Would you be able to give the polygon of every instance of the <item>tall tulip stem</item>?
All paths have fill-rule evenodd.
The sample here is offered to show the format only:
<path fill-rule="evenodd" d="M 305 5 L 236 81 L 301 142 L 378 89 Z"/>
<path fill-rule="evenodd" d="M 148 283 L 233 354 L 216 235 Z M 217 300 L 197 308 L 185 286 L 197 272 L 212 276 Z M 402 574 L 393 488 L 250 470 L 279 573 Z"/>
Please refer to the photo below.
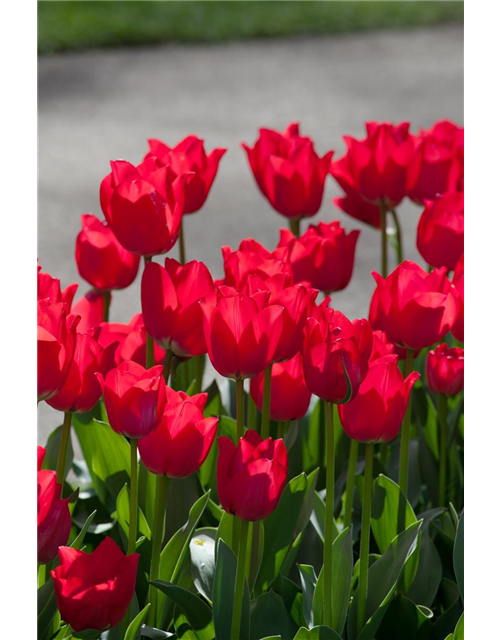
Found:
<path fill-rule="evenodd" d="M 179 242 L 179 250 L 180 262 L 182 266 L 184 266 L 186 261 L 185 258 L 185 248 L 184 239 L 183 222 L 184 216 L 183 218 L 182 216 L 180 225 Z"/>
<path fill-rule="evenodd" d="M 244 384 L 242 379 L 236 379 L 236 431 L 237 445 L 239 440 L 244 434 L 244 417 L 245 407 Z"/>
<path fill-rule="evenodd" d="M 257 425 L 257 408 L 255 403 L 252 397 L 249 392 L 247 406 L 248 417 L 247 418 L 247 423 L 248 429 L 252 429 L 255 430 Z"/>
<path fill-rule="evenodd" d="M 440 393 L 438 400 L 438 406 L 440 429 L 439 472 L 439 506 L 444 507 L 446 498 L 446 477 L 447 455 L 447 422 L 448 406 L 447 397 Z"/>
<path fill-rule="evenodd" d="M 396 252 L 398 264 L 400 264 L 404 261 L 402 232 L 400 223 L 399 218 L 395 209 L 391 209 L 391 213 L 394 223 L 395 228 L 396 244 Z"/>
<path fill-rule="evenodd" d="M 107 290 L 109 291 L 103 291 L 103 321 L 105 322 L 109 322 L 109 311 L 111 299 L 111 291 Z"/>
<path fill-rule="evenodd" d="M 291 218 L 289 219 L 289 223 L 290 229 L 295 236 L 298 237 L 300 236 L 300 224 L 301 220 L 300 216 L 295 218 Z"/>
<path fill-rule="evenodd" d="M 388 265 L 387 262 L 387 224 L 386 215 L 387 211 L 385 206 L 382 202 L 379 206 L 380 216 L 381 243 L 381 274 L 383 278 L 387 278 Z"/>
<path fill-rule="evenodd" d="M 58 455 L 57 466 L 57 483 L 62 484 L 64 483 L 67 452 L 70 436 L 72 414 L 69 412 L 65 412 L 64 415 L 61 438 Z"/>
<path fill-rule="evenodd" d="M 167 497 L 170 478 L 167 476 L 156 475 L 155 502 L 155 508 L 154 523 L 152 537 L 152 549 L 150 575 L 150 582 L 159 577 L 159 573 L 161 550 L 164 534 L 164 527 Z M 148 616 L 150 626 L 156 627 L 156 622 L 157 598 L 158 590 L 150 586 L 149 591 L 149 601 L 151 605 Z"/>
<path fill-rule="evenodd" d="M 348 528 L 352 521 L 353 495 L 354 492 L 355 476 L 359 444 L 357 440 L 351 439 L 346 487 L 346 492 L 344 510 L 344 528 Z"/>
<path fill-rule="evenodd" d="M 263 388 L 262 413 L 261 432 L 261 436 L 263 440 L 268 438 L 270 434 L 270 415 L 271 393 L 272 367 L 272 363 L 266 369 L 264 373 Z"/>
<path fill-rule="evenodd" d="M 411 418 L 411 403 L 412 395 L 410 390 L 406 411 L 403 420 L 401 432 L 401 448 L 400 455 L 399 478 L 399 485 L 403 495 L 406 497 L 408 484 L 408 471 L 409 449 Z M 413 371 L 414 355 L 414 351 L 407 348 L 406 355 L 405 378 Z M 398 528 L 399 532 L 401 530 L 399 526 Z"/>
<path fill-rule="evenodd" d="M 277 433 L 277 437 L 280 438 L 284 439 L 286 434 L 288 423 L 288 421 L 279 421 L 277 427 L 278 431 Z"/>
<path fill-rule="evenodd" d="M 172 363 L 173 355 L 172 351 L 169 349 L 165 352 L 164 363 L 163 376 L 166 384 L 168 385 L 171 371 L 171 367 Z"/>
<path fill-rule="evenodd" d="M 373 443 L 367 443 L 365 447 L 364 495 L 363 500 L 362 520 L 360 554 L 360 567 L 358 593 L 357 622 L 357 630 L 359 635 L 365 621 L 366 605 L 368 589 L 369 542 L 370 540 L 370 527 L 372 492 L 373 468 L 374 447 Z"/>
<path fill-rule="evenodd" d="M 127 552 L 127 556 L 135 552 L 137 535 L 138 507 L 137 465 L 137 439 L 131 437 L 130 442 L 131 461 L 130 480 L 130 513 L 129 534 Z"/>
<path fill-rule="evenodd" d="M 240 634 L 245 577 L 246 554 L 248 537 L 249 522 L 241 520 L 239 530 L 239 541 L 237 567 L 233 606 L 233 612 L 231 628 L 231 638 L 236 639 L 240 638 Z"/>
<path fill-rule="evenodd" d="M 323 574 L 324 578 L 323 601 L 323 624 L 330 627 L 332 623 L 332 587 L 333 583 L 332 568 L 332 546 L 334 539 L 333 520 L 334 522 L 334 494 L 335 472 L 335 431 L 334 405 L 329 402 L 325 402 L 326 426 L 326 448 L 327 452 L 326 469 L 326 490 L 325 523 L 324 559 Z"/>
<path fill-rule="evenodd" d="M 148 369 L 154 366 L 154 341 L 150 334 L 146 332 L 146 368 Z M 151 256 L 144 256 L 144 267 L 153 260 Z"/>

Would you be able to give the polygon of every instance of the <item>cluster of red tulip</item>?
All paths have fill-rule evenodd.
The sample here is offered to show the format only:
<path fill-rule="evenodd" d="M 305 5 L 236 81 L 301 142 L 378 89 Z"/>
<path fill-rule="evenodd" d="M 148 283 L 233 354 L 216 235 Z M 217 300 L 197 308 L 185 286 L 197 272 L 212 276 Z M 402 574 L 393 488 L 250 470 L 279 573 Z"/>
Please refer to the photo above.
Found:
<path fill-rule="evenodd" d="M 236 250 L 223 246 L 224 279 L 215 281 L 203 262 L 185 260 L 183 216 L 199 211 L 207 199 L 226 148 L 206 154 L 202 140 L 190 135 L 173 149 L 159 140 L 149 140 L 149 151 L 139 165 L 114 160 L 99 190 L 104 219 L 85 213 L 74 251 L 78 272 L 93 288 L 73 304 L 77 284 L 62 290 L 59 281 L 38 269 L 38 398 L 64 414 L 56 467 L 41 470 L 45 449 L 38 448 L 38 557 L 45 585 L 49 567 L 61 620 L 75 633 L 116 629 L 113 638 L 136 637 L 127 632 L 142 549 L 139 545 L 138 460 L 156 480 L 149 565 L 144 570 L 150 582 L 146 600 L 148 625 L 155 628 L 162 615 L 158 581 L 164 541 L 169 479 L 196 475 L 213 450 L 217 449 L 217 493 L 221 508 L 232 517 L 229 545 L 237 557 L 229 637 L 215 633 L 220 640 L 243 638 L 247 546 L 260 543 L 257 523 L 275 512 L 288 481 L 290 425 L 307 415 L 313 394 L 323 402 L 325 452 L 324 561 L 318 622 L 341 633 L 335 611 L 334 545 L 340 523 L 335 511 L 336 415 L 351 442 L 341 526 L 350 530 L 359 442 L 364 444 L 365 462 L 359 572 L 355 601 L 354 638 L 364 628 L 373 612 L 367 609 L 373 464 L 376 453 L 385 469 L 388 443 L 401 434 L 399 455 L 391 450 L 403 499 L 408 493 L 412 388 L 421 375 L 415 369 L 416 355 L 426 353 L 426 385 L 438 399 L 440 416 L 439 507 L 447 505 L 447 400 L 463 390 L 464 351 L 457 341 L 463 342 L 464 270 L 463 130 L 444 120 L 430 130 L 412 134 L 408 124 L 367 123 L 365 139 L 345 138 L 347 152 L 332 162 L 333 150 L 319 157 L 310 138 L 302 135 L 294 122 L 283 133 L 263 128 L 253 148 L 243 144 L 257 185 L 274 209 L 290 221 L 273 251 L 251 239 L 244 239 Z M 69 545 L 73 499 L 66 494 L 67 454 L 73 415 L 91 411 L 102 402 L 109 426 L 130 444 L 127 544 L 122 552 L 117 536 L 107 536 L 90 554 Z M 359 230 L 348 232 L 336 221 L 312 225 L 301 235 L 300 222 L 319 211 L 328 174 L 334 178 L 346 194 L 333 203 L 350 216 L 381 230 L 381 273 L 374 272 L 375 285 L 368 318 L 351 320 L 330 305 L 330 295 L 347 287 L 351 279 Z M 220 429 L 218 412 L 207 411 L 208 393 L 201 390 L 205 354 L 219 375 L 235 381 L 236 417 L 233 433 Z M 406 197 L 423 207 L 415 243 L 429 270 L 403 259 L 396 206 Z M 141 255 L 144 259 L 141 287 L 141 311 L 126 324 L 109 322 L 111 292 L 128 287 L 138 275 Z M 388 216 L 395 222 L 399 266 L 387 274 Z M 152 259 L 169 252 L 179 240 L 181 258 Z M 398 521 L 395 534 L 406 528 Z"/>

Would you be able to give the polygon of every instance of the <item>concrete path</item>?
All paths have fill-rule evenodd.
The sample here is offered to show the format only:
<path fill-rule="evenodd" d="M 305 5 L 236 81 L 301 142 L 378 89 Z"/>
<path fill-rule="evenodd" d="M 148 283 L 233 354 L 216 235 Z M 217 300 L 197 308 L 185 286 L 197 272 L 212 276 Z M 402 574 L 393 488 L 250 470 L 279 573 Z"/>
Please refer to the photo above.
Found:
<path fill-rule="evenodd" d="M 239 142 L 254 143 L 259 126 L 283 129 L 291 121 L 300 121 L 303 132 L 313 138 L 320 154 L 333 147 L 338 158 L 344 153 L 343 135 L 363 136 L 365 120 L 411 121 L 414 130 L 432 125 L 438 119 L 448 118 L 463 123 L 463 28 L 442 27 L 422 30 L 210 45 L 172 45 L 135 49 L 100 51 L 40 58 L 39 69 L 39 264 L 66 285 L 77 280 L 81 285 L 77 298 L 89 288 L 78 276 L 73 256 L 75 238 L 80 228 L 80 213 L 91 212 L 101 216 L 98 197 L 100 181 L 109 170 L 109 160 L 123 158 L 137 164 L 147 150 L 146 138 L 157 137 L 172 145 L 191 132 L 205 139 L 207 147 L 224 146 L 229 148 L 203 212 L 189 217 L 186 224 L 187 256 L 205 261 L 216 278 L 222 275 L 221 245 L 237 246 L 241 239 L 251 236 L 272 249 L 286 220 L 274 212 L 257 189 Z M 370 270 L 379 268 L 379 234 L 336 210 L 330 200 L 340 192 L 332 178 L 328 178 L 322 210 L 312 221 L 339 219 L 348 229 L 361 228 L 354 275 L 348 289 L 334 297 L 334 305 L 351 318 L 366 315 L 373 286 Z M 131 288 L 115 294 L 111 311 L 112 320 L 127 321 L 140 309 L 139 277 Z M 416 259 L 415 234 L 420 210 L 409 202 L 401 206 L 406 257 Z M 61 422 L 59 413 L 42 403 L 39 410 L 39 441 L 44 444 L 48 433 Z"/>

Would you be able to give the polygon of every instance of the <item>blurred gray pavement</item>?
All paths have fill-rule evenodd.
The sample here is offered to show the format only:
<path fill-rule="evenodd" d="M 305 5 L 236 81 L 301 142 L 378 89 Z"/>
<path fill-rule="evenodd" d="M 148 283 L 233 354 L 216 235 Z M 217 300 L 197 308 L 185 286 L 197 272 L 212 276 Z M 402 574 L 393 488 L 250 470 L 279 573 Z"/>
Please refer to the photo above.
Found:
<path fill-rule="evenodd" d="M 414 132 L 444 118 L 463 123 L 463 28 L 454 26 L 397 32 L 392 31 L 324 37 L 269 40 L 210 45 L 173 45 L 67 54 L 39 59 L 39 206 L 38 217 L 39 259 L 43 269 L 66 284 L 80 282 L 76 300 L 90 287 L 79 278 L 74 260 L 74 245 L 83 211 L 101 216 L 98 194 L 101 179 L 109 170 L 109 160 L 122 158 L 138 164 L 147 150 L 147 139 L 156 136 L 172 146 L 191 132 L 205 139 L 208 150 L 218 145 L 229 148 L 203 211 L 188 217 L 185 224 L 188 259 L 204 260 L 216 278 L 222 275 L 221 245 L 237 247 L 242 238 L 253 237 L 272 250 L 277 243 L 280 228 L 288 223 L 269 206 L 257 189 L 240 142 L 254 143 L 259 126 L 283 129 L 291 121 L 300 121 L 303 133 L 312 136 L 321 155 L 333 148 L 337 158 L 346 150 L 341 135 L 363 136 L 365 120 L 411 121 Z M 351 318 L 365 316 L 374 284 L 370 272 L 379 266 L 379 233 L 336 210 L 330 199 L 340 193 L 333 179 L 328 177 L 322 209 L 311 221 L 339 219 L 347 229 L 360 228 L 353 279 L 347 289 L 333 298 L 333 304 Z M 129 289 L 114 294 L 110 319 L 125 322 L 140 309 L 140 276 Z M 405 257 L 418 260 L 414 241 L 420 209 L 408 202 L 399 208 L 402 217 Z M 41 403 L 39 410 L 39 441 L 44 444 L 49 431 L 62 422 L 60 413 Z M 176 246 L 171 255 L 178 258 Z"/>

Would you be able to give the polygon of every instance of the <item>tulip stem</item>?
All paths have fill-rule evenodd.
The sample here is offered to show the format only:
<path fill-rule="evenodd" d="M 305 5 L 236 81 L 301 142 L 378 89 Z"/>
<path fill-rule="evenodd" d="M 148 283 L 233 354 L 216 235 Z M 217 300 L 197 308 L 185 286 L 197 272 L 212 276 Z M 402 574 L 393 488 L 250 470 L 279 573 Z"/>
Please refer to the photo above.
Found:
<path fill-rule="evenodd" d="M 130 442 L 131 461 L 130 478 L 130 510 L 129 534 L 127 552 L 127 556 L 135 552 L 137 535 L 138 505 L 137 468 L 137 439 L 131 437 Z"/>
<path fill-rule="evenodd" d="M 196 384 L 195 393 L 201 393 L 202 389 L 203 377 L 204 361 L 205 355 L 200 355 L 195 358 L 196 370 Z"/>
<path fill-rule="evenodd" d="M 400 222 L 396 210 L 392 208 L 391 213 L 394 222 L 396 234 L 396 251 L 398 264 L 402 263 L 404 258 L 403 256 L 402 233 Z"/>
<path fill-rule="evenodd" d="M 324 561 L 323 574 L 324 578 L 323 601 L 323 625 L 332 626 L 332 586 L 333 582 L 332 569 L 332 546 L 334 539 L 333 523 L 334 519 L 334 494 L 335 472 L 335 439 L 334 432 L 335 428 L 334 405 L 330 402 L 325 402 L 326 426 L 326 448 L 327 452 L 326 467 L 326 491 L 325 520 Z"/>
<path fill-rule="evenodd" d="M 163 376 L 165 381 L 165 384 L 168 385 L 171 371 L 171 367 L 173 356 L 173 352 L 169 349 L 167 349 L 165 353 L 164 362 Z"/>
<path fill-rule="evenodd" d="M 264 372 L 263 389 L 262 411 L 261 434 L 263 440 L 268 438 L 270 434 L 270 415 L 271 393 L 272 367 L 271 363 Z"/>
<path fill-rule="evenodd" d="M 184 241 L 183 222 L 184 216 L 183 218 L 182 216 L 180 225 L 179 242 L 179 248 L 180 262 L 183 267 L 185 264 L 185 246 Z"/>
<path fill-rule="evenodd" d="M 344 514 L 344 528 L 347 528 L 352 522 L 352 516 L 353 498 L 355 479 L 358 452 L 359 444 L 357 440 L 351 439 L 348 468 L 345 499 Z"/>
<path fill-rule="evenodd" d="M 370 543 L 370 527 L 372 492 L 373 467 L 374 449 L 374 443 L 366 443 L 365 448 L 364 492 L 362 515 L 361 541 L 360 548 L 360 567 L 358 593 L 357 622 L 357 632 L 360 633 L 365 621 L 366 605 L 368 589 L 369 541 Z"/>
<path fill-rule="evenodd" d="M 283 439 L 284 439 L 286 433 L 288 422 L 286 421 L 279 421 L 278 424 L 277 437 Z"/>
<path fill-rule="evenodd" d="M 299 217 L 295 217 L 297 218 L 289 218 L 289 221 L 290 229 L 292 232 L 296 237 L 300 237 L 300 224 L 301 218 Z"/>
<path fill-rule="evenodd" d="M 383 278 L 387 278 L 387 224 L 386 215 L 387 211 L 385 206 L 382 202 L 379 206 L 380 216 L 381 242 L 381 274 Z"/>
<path fill-rule="evenodd" d="M 146 332 L 146 370 L 154 366 L 154 341 L 150 334 Z M 152 261 L 152 256 L 144 256 L 144 266 L 145 266 Z"/>
<path fill-rule="evenodd" d="M 159 578 L 160 559 L 164 534 L 164 528 L 166 507 L 169 483 L 170 479 L 168 476 L 156 475 L 155 502 L 155 512 L 152 539 L 151 567 L 149 580 L 152 581 Z M 157 603 L 158 590 L 150 585 L 149 590 L 149 601 L 151 605 L 148 616 L 150 626 L 156 627 Z"/>
<path fill-rule="evenodd" d="M 445 507 L 446 493 L 446 476 L 447 454 L 447 420 L 448 406 L 447 397 L 441 393 L 438 398 L 438 405 L 440 429 L 440 441 L 439 464 L 439 506 Z"/>
<path fill-rule="evenodd" d="M 249 522 L 242 520 L 240 524 L 239 543 L 236 578 L 234 594 L 233 611 L 231 630 L 231 638 L 237 640 L 240 636 L 243 598 L 245 582 L 245 572 L 247 543 L 248 539 Z"/>
<path fill-rule="evenodd" d="M 403 420 L 401 432 L 401 446 L 399 472 L 399 485 L 402 493 L 406 498 L 408 483 L 408 470 L 409 448 L 411 417 L 411 403 L 412 393 L 410 390 L 406 411 Z M 414 353 L 413 349 L 407 349 L 406 352 L 405 378 L 413 371 Z M 404 522 L 400 524 L 403 528 L 398 527 L 398 533 L 404 529 Z M 404 509 L 403 514 L 404 517 Z"/>
<path fill-rule="evenodd" d="M 70 436 L 72 414 L 69 412 L 64 412 L 64 419 L 62 427 L 61 439 L 59 448 L 57 464 L 57 483 L 63 485 L 65 477 L 65 472 L 67 453 Z"/>
<path fill-rule="evenodd" d="M 103 321 L 105 322 L 109 322 L 109 311 L 111 299 L 111 291 L 107 290 L 109 291 L 104 291 L 102 292 L 103 298 Z"/>
<path fill-rule="evenodd" d="M 245 401 L 244 392 L 243 379 L 236 379 L 236 419 L 237 423 L 236 427 L 236 431 L 237 445 L 240 438 L 243 437 L 244 431 L 244 421 Z"/>
<path fill-rule="evenodd" d="M 247 409 L 248 414 L 247 419 L 247 423 L 248 429 L 256 430 L 256 420 L 256 416 L 257 408 L 255 403 L 252 397 L 249 392 L 248 398 Z"/>

